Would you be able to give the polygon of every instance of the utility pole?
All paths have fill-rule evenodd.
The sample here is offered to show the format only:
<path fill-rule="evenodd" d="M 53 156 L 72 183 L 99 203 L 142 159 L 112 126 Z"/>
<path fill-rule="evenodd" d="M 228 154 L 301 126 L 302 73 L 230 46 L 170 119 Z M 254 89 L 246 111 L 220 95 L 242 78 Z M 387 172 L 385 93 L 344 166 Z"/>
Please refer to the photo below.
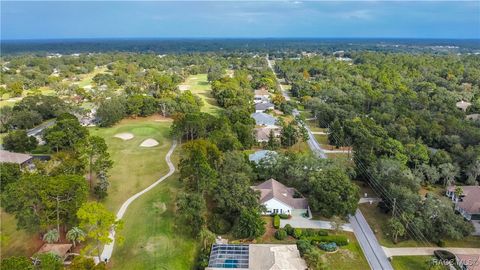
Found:
<path fill-rule="evenodd" d="M 394 198 L 393 201 L 393 206 L 392 217 L 396 216 L 395 215 L 396 205 L 396 198 Z"/>

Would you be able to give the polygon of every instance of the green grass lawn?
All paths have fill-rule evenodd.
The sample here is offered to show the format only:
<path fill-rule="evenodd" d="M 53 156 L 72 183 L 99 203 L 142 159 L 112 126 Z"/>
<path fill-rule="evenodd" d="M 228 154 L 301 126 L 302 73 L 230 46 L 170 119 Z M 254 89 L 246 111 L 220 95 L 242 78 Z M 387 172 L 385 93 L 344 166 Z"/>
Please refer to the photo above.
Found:
<path fill-rule="evenodd" d="M 109 152 L 114 163 L 113 167 L 110 171 L 110 179 L 109 196 L 105 199 L 105 204 L 109 210 L 116 212 L 127 198 L 144 189 L 163 175 L 168 172 L 168 167 L 164 158 L 171 145 L 171 141 L 169 133 L 170 122 L 163 122 L 155 121 L 153 116 L 149 118 L 127 119 L 122 120 L 119 124 L 109 128 L 89 128 L 90 133 L 104 138 L 108 146 Z M 152 138 L 158 141 L 160 145 L 150 148 L 138 147 L 142 142 L 148 138 Z M 114 137 L 117 133 L 131 132 L 135 137 L 133 139 L 125 141 Z"/>
<path fill-rule="evenodd" d="M 0 213 L 0 231 L 1 229 L 0 238 L 1 247 L 0 258 L 12 256 L 29 255 L 33 254 L 42 244 L 38 234 L 31 234 L 23 230 L 17 230 L 15 217 L 3 211 L 3 208 Z"/>
<path fill-rule="evenodd" d="M 395 270 L 426 270 L 430 269 L 429 266 L 429 261 L 434 257 L 432 256 L 399 256 L 397 257 L 393 257 L 392 264 L 392 265 Z"/>
<path fill-rule="evenodd" d="M 217 105 L 216 101 L 211 94 L 211 86 L 207 79 L 207 74 L 199 74 L 195 75 L 190 75 L 184 83 L 192 93 L 197 95 L 204 101 L 204 105 L 202 108 L 202 112 L 210 113 L 216 115 L 222 109 Z"/>
<path fill-rule="evenodd" d="M 360 204 L 359 207 L 376 236 L 379 242 L 382 246 L 389 247 L 420 247 L 425 246 L 425 244 L 413 240 L 409 240 L 399 241 L 396 245 L 382 232 L 385 230 L 386 224 L 390 216 L 381 212 L 375 204 L 370 205 L 368 204 Z M 469 236 L 459 240 L 445 240 L 445 247 L 457 247 L 476 248 L 480 248 L 480 236 Z M 435 243 L 430 243 L 433 245 Z"/>
<path fill-rule="evenodd" d="M 122 246 L 116 246 L 111 260 L 112 265 L 111 269 L 192 269 L 198 248 L 198 244 L 196 240 L 188 237 L 176 230 L 174 221 L 175 217 L 174 208 L 175 197 L 179 189 L 178 175 L 173 175 L 131 204 L 124 217 L 125 225 L 123 232 L 121 234 L 126 238 Z"/>
<path fill-rule="evenodd" d="M 82 76 L 78 84 L 79 87 L 84 87 L 92 83 L 93 79 L 97 74 L 104 73 L 108 70 L 107 69 L 106 67 L 100 67 L 96 69 L 95 69 L 91 72 Z"/>
<path fill-rule="evenodd" d="M 326 268 L 326 269 L 345 270 L 357 270 L 370 269 L 369 265 L 364 255 L 358 242 L 353 233 L 344 232 L 343 234 L 349 238 L 350 242 L 347 246 L 342 247 L 335 253 L 325 253 L 323 256 Z"/>

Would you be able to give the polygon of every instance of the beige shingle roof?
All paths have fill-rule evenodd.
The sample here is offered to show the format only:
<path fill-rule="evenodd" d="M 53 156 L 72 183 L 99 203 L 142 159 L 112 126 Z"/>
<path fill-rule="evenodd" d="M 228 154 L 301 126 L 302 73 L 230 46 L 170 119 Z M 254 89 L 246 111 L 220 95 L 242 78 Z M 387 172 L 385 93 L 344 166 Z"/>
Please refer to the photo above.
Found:
<path fill-rule="evenodd" d="M 31 159 L 33 157 L 29 155 L 21 153 L 16 153 L 3 150 L 0 150 L 0 163 L 11 163 L 22 164 Z"/>
<path fill-rule="evenodd" d="M 308 201 L 304 198 L 294 198 L 293 196 L 295 192 L 294 188 L 287 187 L 274 179 L 270 179 L 252 188 L 261 192 L 260 198 L 260 202 L 264 203 L 274 198 L 279 201 L 295 209 L 308 209 Z"/>
<path fill-rule="evenodd" d="M 459 186 L 463 191 L 463 197 L 461 197 L 461 201 L 458 202 L 458 206 L 463 209 L 470 214 L 480 214 L 480 186 Z M 450 186 L 448 189 L 449 191 L 454 192 L 456 188 L 456 186 Z"/>

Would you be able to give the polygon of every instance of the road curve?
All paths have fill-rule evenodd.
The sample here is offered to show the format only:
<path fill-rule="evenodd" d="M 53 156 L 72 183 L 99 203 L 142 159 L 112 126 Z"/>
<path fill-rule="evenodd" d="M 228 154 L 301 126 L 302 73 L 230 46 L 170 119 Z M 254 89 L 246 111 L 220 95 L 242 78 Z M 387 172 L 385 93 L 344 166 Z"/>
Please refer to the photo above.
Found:
<path fill-rule="evenodd" d="M 127 199 L 122 205 L 116 215 L 117 220 L 122 218 L 130 204 L 135 200 L 153 188 L 167 178 L 172 175 L 175 171 L 175 167 L 171 161 L 170 158 L 177 145 L 176 139 L 174 140 L 172 145 L 165 157 L 165 159 L 169 168 L 169 172 L 163 176 L 146 188 Z M 103 251 L 101 255 L 101 260 L 105 262 L 105 259 L 109 260 L 111 258 L 115 242 L 115 232 L 113 229 L 110 233 L 110 237 L 113 241 L 109 244 L 105 245 Z"/>

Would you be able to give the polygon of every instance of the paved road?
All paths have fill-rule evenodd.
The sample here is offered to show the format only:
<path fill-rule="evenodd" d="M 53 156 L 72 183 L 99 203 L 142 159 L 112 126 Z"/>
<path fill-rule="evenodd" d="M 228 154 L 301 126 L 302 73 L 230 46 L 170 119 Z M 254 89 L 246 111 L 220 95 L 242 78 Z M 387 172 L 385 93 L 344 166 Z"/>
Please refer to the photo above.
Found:
<path fill-rule="evenodd" d="M 354 233 L 364 253 L 371 268 L 375 270 L 393 270 L 393 269 L 384 251 L 378 242 L 373 232 L 360 211 L 357 208 L 356 214 L 350 217 L 350 223 Z M 307 142 L 312 152 L 321 158 L 327 158 L 325 151 L 318 143 L 308 126 L 304 125 L 308 132 L 309 138 Z M 288 101 L 290 98 L 288 94 L 280 83 L 277 76 L 277 81 L 283 94 Z M 272 71 L 276 74 L 273 68 L 272 64 L 267 55 L 267 59 L 268 65 Z M 299 115 L 299 111 L 295 109 L 292 114 L 295 116 Z"/>
<path fill-rule="evenodd" d="M 406 256 L 429 255 L 433 255 L 434 250 L 446 250 L 451 252 L 455 254 L 472 255 L 480 255 L 480 248 L 462 248 L 442 247 L 444 248 L 436 247 L 412 247 L 396 248 L 392 248 L 382 247 L 385 252 L 389 257 L 394 256 Z"/>
<path fill-rule="evenodd" d="M 350 217 L 350 223 L 353 229 L 353 231 L 360 245 L 369 264 L 372 269 L 377 270 L 394 270 L 387 256 L 382 248 L 379 244 L 373 232 L 364 217 L 360 210 L 357 209 L 355 215 Z"/>
<path fill-rule="evenodd" d="M 122 218 L 130 204 L 139 197 L 153 188 L 167 178 L 172 175 L 175 171 L 175 167 L 171 161 L 170 158 L 173 152 L 177 145 L 177 141 L 173 141 L 173 143 L 165 158 L 169 168 L 169 172 L 165 175 L 149 186 L 148 187 L 132 196 L 123 203 L 116 216 L 117 220 Z M 115 232 L 113 229 L 110 233 L 110 237 L 113 241 L 109 244 L 104 246 L 103 253 L 102 251 L 101 257 L 102 261 L 106 260 L 111 258 L 115 242 Z"/>
<path fill-rule="evenodd" d="M 310 129 L 307 125 L 304 125 L 304 126 L 308 132 L 309 139 L 307 143 L 314 154 L 321 158 L 327 158 L 325 152 L 318 143 L 315 138 Z M 269 67 L 275 75 L 276 76 L 277 84 L 278 84 L 280 88 L 282 93 L 286 100 L 290 100 L 290 97 L 288 93 L 283 87 L 283 86 L 280 82 L 278 77 L 277 77 L 271 61 L 268 57 L 268 54 L 266 58 Z M 297 116 L 299 115 L 299 111 L 295 108 L 292 113 L 293 116 Z"/>
<path fill-rule="evenodd" d="M 34 136 L 38 135 L 45 129 L 55 124 L 55 120 L 51 120 L 46 122 L 45 122 L 31 129 L 27 130 L 27 135 L 30 136 Z"/>

